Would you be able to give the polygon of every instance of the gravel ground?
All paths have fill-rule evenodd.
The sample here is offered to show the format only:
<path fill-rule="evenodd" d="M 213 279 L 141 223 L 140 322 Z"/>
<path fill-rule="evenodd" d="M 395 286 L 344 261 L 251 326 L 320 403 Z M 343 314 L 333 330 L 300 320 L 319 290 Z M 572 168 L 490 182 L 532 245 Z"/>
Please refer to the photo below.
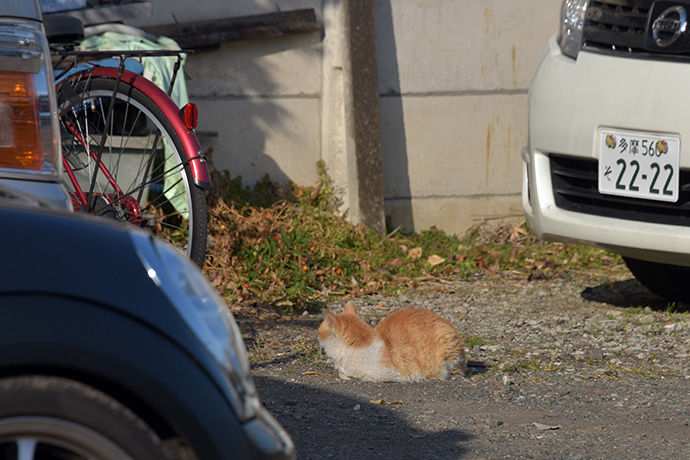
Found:
<path fill-rule="evenodd" d="M 315 334 L 322 315 L 306 314 L 291 318 L 263 318 L 240 321 L 246 334 L 255 381 L 263 402 L 293 437 L 300 459 L 672 459 L 690 457 L 690 315 L 646 291 L 622 268 L 601 281 L 586 275 L 568 275 L 564 278 L 532 281 L 513 279 L 429 283 L 424 290 L 394 297 L 374 296 L 354 300 L 362 317 L 373 324 L 392 311 L 409 306 L 431 309 L 451 321 L 466 339 L 468 360 L 472 361 L 469 376 L 455 375 L 449 380 L 417 383 L 376 383 L 340 380 L 320 349 Z M 338 312 L 344 303 L 334 303 L 328 307 Z"/>

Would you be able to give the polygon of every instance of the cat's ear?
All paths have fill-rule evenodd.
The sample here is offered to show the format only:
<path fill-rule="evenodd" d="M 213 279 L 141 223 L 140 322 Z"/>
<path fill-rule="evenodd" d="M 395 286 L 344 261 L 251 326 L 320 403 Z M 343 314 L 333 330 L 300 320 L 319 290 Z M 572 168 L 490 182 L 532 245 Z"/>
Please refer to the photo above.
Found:
<path fill-rule="evenodd" d="M 325 313 L 325 318 L 324 318 L 327 323 L 329 327 L 333 328 L 336 323 L 336 315 L 333 314 L 327 311 Z"/>
<path fill-rule="evenodd" d="M 353 301 L 348 301 L 345 306 L 343 312 L 344 313 L 354 314 L 356 315 L 357 314 L 355 305 Z"/>

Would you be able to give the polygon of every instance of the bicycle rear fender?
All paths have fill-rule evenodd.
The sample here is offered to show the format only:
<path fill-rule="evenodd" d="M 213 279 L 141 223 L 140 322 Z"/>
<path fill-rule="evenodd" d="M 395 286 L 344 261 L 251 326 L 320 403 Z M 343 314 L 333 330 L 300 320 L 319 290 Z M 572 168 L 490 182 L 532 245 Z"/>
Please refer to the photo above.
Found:
<path fill-rule="evenodd" d="M 187 157 L 195 185 L 206 190 L 211 189 L 211 179 L 207 164 L 200 145 L 194 132 L 187 128 L 179 115 L 179 109 L 163 90 L 147 79 L 125 69 L 120 80 L 129 84 L 143 92 L 159 107 L 171 122 L 183 145 L 184 152 Z M 118 79 L 119 69 L 111 67 L 95 67 L 87 71 L 94 77 L 105 77 Z"/>

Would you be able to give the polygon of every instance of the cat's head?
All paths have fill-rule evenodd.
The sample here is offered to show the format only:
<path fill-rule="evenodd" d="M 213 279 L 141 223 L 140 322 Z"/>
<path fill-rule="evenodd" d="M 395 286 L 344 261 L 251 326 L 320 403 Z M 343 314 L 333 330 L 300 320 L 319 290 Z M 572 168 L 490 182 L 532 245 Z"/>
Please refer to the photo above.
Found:
<path fill-rule="evenodd" d="M 329 312 L 325 312 L 325 317 L 318 330 L 318 337 L 321 342 L 332 338 L 337 337 L 346 342 L 352 344 L 368 340 L 371 333 L 371 329 L 357 314 L 354 303 L 350 301 L 345 306 L 342 313 L 336 315 Z"/>

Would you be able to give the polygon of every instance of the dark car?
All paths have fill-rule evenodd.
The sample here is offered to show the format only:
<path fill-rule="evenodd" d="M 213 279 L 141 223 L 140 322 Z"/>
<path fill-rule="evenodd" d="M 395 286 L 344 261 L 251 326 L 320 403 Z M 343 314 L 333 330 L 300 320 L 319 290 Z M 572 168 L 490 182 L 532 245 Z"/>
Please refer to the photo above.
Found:
<path fill-rule="evenodd" d="M 289 437 L 261 405 L 250 376 L 245 347 L 233 316 L 202 274 L 173 247 L 146 232 L 105 219 L 51 210 L 36 200 L 7 189 L 0 189 L 0 241 L 4 241 L 0 271 L 0 459 L 229 459 L 294 459 L 294 447 Z"/>
<path fill-rule="evenodd" d="M 1 0 L 0 5 L 0 239 L 3 243 L 0 263 L 0 459 L 41 460 L 118 459 L 294 459 L 294 446 L 285 432 L 261 406 L 252 381 L 243 342 L 232 315 L 201 273 L 170 245 L 148 234 L 112 220 L 71 214 L 71 200 L 61 184 L 61 156 L 54 87 L 48 49 L 37 0 Z"/>

